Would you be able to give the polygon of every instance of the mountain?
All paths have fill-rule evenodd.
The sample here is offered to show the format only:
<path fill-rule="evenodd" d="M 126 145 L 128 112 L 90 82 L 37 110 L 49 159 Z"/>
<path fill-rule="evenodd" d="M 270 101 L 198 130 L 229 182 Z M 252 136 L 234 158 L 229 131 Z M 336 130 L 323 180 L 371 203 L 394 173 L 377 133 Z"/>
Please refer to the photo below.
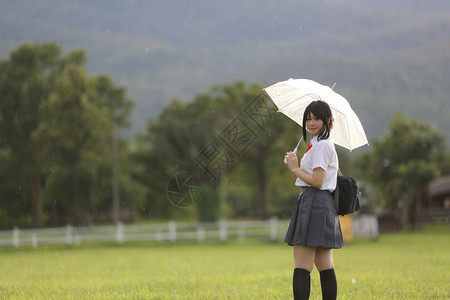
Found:
<path fill-rule="evenodd" d="M 290 78 L 309 78 L 331 86 L 336 82 L 335 90 L 347 98 L 359 116 L 370 138 L 385 134 L 391 117 L 396 111 L 431 123 L 450 140 L 450 107 L 449 103 L 450 65 L 450 2 L 443 0 L 420 1 L 416 0 L 382 1 L 359 0 L 299 1 L 288 0 L 281 2 L 265 0 L 220 1 L 128 0 L 67 1 L 45 0 L 0 0 L 0 59 L 7 59 L 9 52 L 25 42 L 34 43 L 56 41 L 67 51 L 78 48 L 85 48 L 88 55 L 88 69 L 91 74 L 108 73 L 118 85 L 126 87 L 129 95 L 136 103 L 133 119 L 134 129 L 130 134 L 144 131 L 148 118 L 154 118 L 171 99 L 176 98 L 186 101 L 216 85 L 231 83 L 236 80 L 267 85 Z"/>

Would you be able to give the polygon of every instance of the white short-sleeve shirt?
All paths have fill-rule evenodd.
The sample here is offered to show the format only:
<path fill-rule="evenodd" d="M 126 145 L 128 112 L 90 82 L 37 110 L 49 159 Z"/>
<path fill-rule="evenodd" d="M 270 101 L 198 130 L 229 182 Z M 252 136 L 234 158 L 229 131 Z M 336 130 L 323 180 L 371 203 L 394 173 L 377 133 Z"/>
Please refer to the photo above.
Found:
<path fill-rule="evenodd" d="M 310 174 L 313 174 L 313 170 L 318 167 L 322 168 L 326 173 L 325 177 L 324 182 L 320 189 L 323 190 L 329 190 L 330 192 L 334 191 L 336 186 L 337 180 L 337 173 L 339 166 L 338 157 L 335 148 L 334 144 L 330 138 L 318 141 L 316 136 L 311 139 L 312 148 L 304 154 L 303 158 L 301 160 L 301 164 L 300 168 L 304 171 Z M 295 184 L 297 186 L 311 186 L 304 182 L 299 178 L 297 178 Z"/>

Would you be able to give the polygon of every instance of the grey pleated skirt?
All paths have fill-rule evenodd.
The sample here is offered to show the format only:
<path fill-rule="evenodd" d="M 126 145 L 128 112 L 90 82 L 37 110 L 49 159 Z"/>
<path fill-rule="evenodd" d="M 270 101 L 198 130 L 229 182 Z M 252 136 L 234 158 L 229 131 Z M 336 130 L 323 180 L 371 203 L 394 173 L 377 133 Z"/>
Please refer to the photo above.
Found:
<path fill-rule="evenodd" d="M 301 192 L 296 202 L 285 240 L 285 242 L 291 246 L 299 244 L 305 246 L 331 248 L 337 249 L 343 247 L 343 239 L 334 199 L 329 191 L 325 191 L 311 187 L 301 187 Z"/>

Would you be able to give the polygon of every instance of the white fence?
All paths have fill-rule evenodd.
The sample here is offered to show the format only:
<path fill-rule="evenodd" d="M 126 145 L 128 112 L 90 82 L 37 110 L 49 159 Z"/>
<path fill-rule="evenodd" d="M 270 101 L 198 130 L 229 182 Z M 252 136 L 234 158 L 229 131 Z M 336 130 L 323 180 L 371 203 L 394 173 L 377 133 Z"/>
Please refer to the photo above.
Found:
<path fill-rule="evenodd" d="M 144 241 L 155 241 L 159 242 L 166 241 L 175 242 L 181 240 L 196 240 L 200 242 L 213 239 L 219 240 L 224 242 L 230 239 L 243 240 L 247 238 L 259 238 L 272 241 L 283 240 L 290 220 L 279 220 L 275 217 L 269 220 L 259 221 L 229 221 L 223 220 L 219 222 L 201 223 L 181 223 L 173 221 L 157 224 L 138 224 L 124 225 L 120 223 L 116 225 L 104 226 L 76 227 L 70 225 L 60 228 L 26 229 L 15 228 L 8 231 L 0 231 L 0 246 L 12 246 L 17 249 L 21 246 L 31 246 L 36 247 L 47 244 L 54 244 L 79 245 L 84 242 L 110 242 L 121 244 L 125 242 Z M 352 224 L 354 236 L 369 236 L 374 237 L 378 235 L 378 224 L 375 216 L 363 216 L 353 218 Z"/>
<path fill-rule="evenodd" d="M 21 246 L 31 246 L 35 247 L 46 244 L 65 244 L 69 246 L 78 245 L 84 242 L 114 242 L 120 244 L 133 241 L 168 241 L 175 242 L 179 240 L 196 240 L 199 242 L 203 242 L 208 239 L 217 239 L 224 242 L 231 238 L 242 240 L 248 237 L 257 238 L 262 238 L 274 241 L 283 239 L 290 220 L 279 220 L 273 217 L 272 219 L 263 221 L 229 221 L 223 220 L 219 222 L 201 223 L 179 223 L 171 220 L 167 223 L 155 224 L 124 225 L 120 223 L 116 225 L 104 226 L 76 227 L 70 225 L 60 228 L 26 229 L 15 228 L 8 231 L 0 231 L 0 246 L 12 246 L 17 249 Z"/>

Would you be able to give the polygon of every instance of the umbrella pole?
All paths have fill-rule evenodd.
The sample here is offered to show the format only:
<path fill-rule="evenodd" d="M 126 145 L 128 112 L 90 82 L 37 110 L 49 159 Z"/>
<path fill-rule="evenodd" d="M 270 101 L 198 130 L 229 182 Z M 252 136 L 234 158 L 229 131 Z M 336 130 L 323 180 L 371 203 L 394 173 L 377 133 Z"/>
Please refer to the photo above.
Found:
<path fill-rule="evenodd" d="M 298 143 L 293 152 L 295 152 L 296 154 L 298 147 L 302 141 L 303 140 L 303 136 L 302 136 Z"/>

